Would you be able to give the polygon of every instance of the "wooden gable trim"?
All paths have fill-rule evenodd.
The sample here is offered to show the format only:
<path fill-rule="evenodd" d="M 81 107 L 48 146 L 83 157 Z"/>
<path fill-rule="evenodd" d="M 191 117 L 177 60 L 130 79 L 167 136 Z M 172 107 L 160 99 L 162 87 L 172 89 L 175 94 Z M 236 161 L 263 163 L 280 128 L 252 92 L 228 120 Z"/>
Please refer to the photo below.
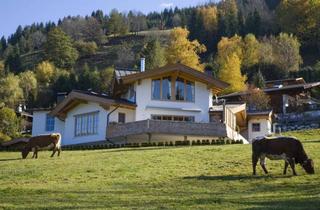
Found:
<path fill-rule="evenodd" d="M 123 77 L 122 78 L 122 82 L 125 84 L 131 83 L 142 79 L 160 77 L 166 74 L 170 74 L 173 72 L 178 72 L 179 75 L 183 75 L 191 78 L 196 81 L 200 81 L 201 82 L 209 85 L 212 87 L 216 87 L 216 91 L 221 90 L 228 87 L 230 85 L 224 82 L 213 78 L 203 73 L 191 68 L 181 64 L 175 64 L 173 65 L 169 65 L 156 69 L 130 75 Z"/>
<path fill-rule="evenodd" d="M 119 107 L 131 109 L 135 109 L 136 105 L 127 103 L 122 103 L 112 99 L 102 98 L 97 96 L 80 93 L 72 91 L 66 98 L 60 103 L 50 112 L 50 115 L 55 116 L 57 116 L 59 119 L 64 120 L 65 119 L 68 112 L 69 111 L 78 105 L 82 103 L 87 104 L 85 103 L 92 102 L 97 103 L 103 108 L 106 110 L 109 110 L 111 105 L 118 105 Z"/>

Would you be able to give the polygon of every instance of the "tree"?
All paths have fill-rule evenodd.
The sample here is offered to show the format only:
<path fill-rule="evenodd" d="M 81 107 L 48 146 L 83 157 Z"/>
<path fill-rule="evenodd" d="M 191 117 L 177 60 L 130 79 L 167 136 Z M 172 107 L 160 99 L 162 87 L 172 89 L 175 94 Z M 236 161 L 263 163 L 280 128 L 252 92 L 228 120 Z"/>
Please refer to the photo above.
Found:
<path fill-rule="evenodd" d="M 19 45 L 11 46 L 13 45 L 8 45 L 8 46 L 5 51 L 5 67 L 9 69 L 12 72 L 17 73 L 21 72 L 22 68 L 22 65 L 20 57 L 20 50 Z"/>
<path fill-rule="evenodd" d="M 6 106 L 11 108 L 15 108 L 22 99 L 23 101 L 23 91 L 20 87 L 19 85 L 20 85 L 19 77 L 14 75 L 14 74 L 9 73 L 6 77 L 2 78 L 0 78 L 0 102 L 3 102 Z"/>
<path fill-rule="evenodd" d="M 243 51 L 244 55 L 243 57 L 243 61 L 242 66 L 243 64 L 244 68 L 249 68 L 259 63 L 259 49 L 260 47 L 259 42 L 258 42 L 253 34 L 247 34 L 244 39 Z"/>
<path fill-rule="evenodd" d="M 258 36 L 260 32 L 261 18 L 257 10 L 255 8 L 255 11 L 248 14 L 248 16 L 245 23 L 245 31 L 248 33 L 252 33 L 257 36 Z"/>
<path fill-rule="evenodd" d="M 283 31 L 291 34 L 292 33 L 296 35 L 302 43 L 313 46 L 316 46 L 319 41 L 320 31 L 320 13 L 319 15 L 320 7 L 320 1 L 316 0 L 297 0 L 293 1 L 287 0 L 282 0 L 280 4 L 277 9 L 277 20 Z"/>
<path fill-rule="evenodd" d="M 1 133 L 7 136 L 14 137 L 16 136 L 19 130 L 19 119 L 18 119 L 14 110 L 7 107 L 2 107 L 4 108 L 0 108 L 0 136 L 3 136 Z M 4 139 L 7 140 L 11 140 L 9 139 Z"/>
<path fill-rule="evenodd" d="M 253 83 L 256 88 L 258 88 L 263 89 L 265 86 L 265 81 L 263 76 L 260 70 L 253 76 Z"/>
<path fill-rule="evenodd" d="M 96 54 L 96 52 L 98 48 L 97 44 L 94 41 L 90 42 L 85 42 L 80 40 L 75 42 L 75 46 L 77 50 L 79 53 L 80 57 L 85 57 Z"/>
<path fill-rule="evenodd" d="M 241 61 L 237 54 L 235 53 L 232 54 L 226 58 L 225 62 L 224 62 L 220 64 L 219 79 L 230 84 L 230 86 L 221 93 L 225 94 L 235 92 L 242 91 L 246 89 L 245 80 L 246 82 L 246 76 L 241 75 Z"/>
<path fill-rule="evenodd" d="M 165 53 L 165 49 L 161 47 L 160 43 L 158 39 L 154 39 L 150 41 L 146 44 L 146 45 L 142 52 L 142 55 L 145 59 L 146 57 L 146 69 L 149 70 L 164 66 L 166 63 Z"/>
<path fill-rule="evenodd" d="M 225 62 L 226 59 L 230 56 L 235 53 L 240 60 L 240 63 L 242 60 L 244 55 L 243 54 L 243 44 L 241 36 L 235 35 L 233 37 L 229 38 L 226 37 L 222 37 L 222 38 L 218 44 L 218 55 L 217 59 L 219 64 Z"/>
<path fill-rule="evenodd" d="M 31 71 L 26 71 L 19 74 L 20 86 L 22 88 L 24 97 L 27 100 L 33 100 L 36 98 L 37 94 L 37 81 L 35 73 Z"/>
<path fill-rule="evenodd" d="M 90 70 L 90 69 L 87 63 L 86 62 L 82 69 L 82 71 L 79 76 L 78 83 L 78 87 L 82 90 L 86 90 L 90 89 L 94 91 L 100 91 L 101 83 L 100 75 L 98 71 L 96 70 Z"/>
<path fill-rule="evenodd" d="M 178 27 L 173 29 L 170 34 L 170 41 L 169 45 L 166 50 L 166 58 L 168 63 L 172 64 L 179 63 L 179 62 L 192 68 L 202 71 L 203 67 L 200 63 L 200 58 L 198 54 L 206 51 L 206 47 L 205 46 L 200 44 L 197 40 L 191 41 L 188 40 L 189 31 L 187 29 Z"/>
<path fill-rule="evenodd" d="M 300 44 L 298 40 L 295 36 L 286 34 L 287 33 L 280 33 L 278 37 L 270 37 L 273 50 L 275 60 L 274 61 L 277 66 L 286 72 L 297 71 L 299 70 L 300 64 L 302 64 L 302 59 L 300 55 Z"/>
<path fill-rule="evenodd" d="M 43 48 L 44 44 L 45 44 L 47 39 L 45 35 L 41 31 L 37 31 L 33 33 L 32 33 L 30 37 L 29 38 L 29 42 L 31 46 L 32 49 L 34 50 L 38 50 Z"/>
<path fill-rule="evenodd" d="M 256 111 L 263 111 L 270 110 L 270 97 L 264 93 L 264 91 L 258 88 L 249 88 L 247 92 L 247 95 L 243 96 L 243 101 L 245 101 L 249 110 Z"/>
<path fill-rule="evenodd" d="M 100 72 L 100 77 L 101 83 L 99 89 L 101 91 L 106 93 L 110 91 L 110 88 L 114 73 L 114 69 L 113 67 L 109 67 L 101 71 Z"/>
<path fill-rule="evenodd" d="M 230 37 L 238 33 L 238 9 L 237 5 L 236 0 L 223 0 L 219 3 L 218 7 L 219 17 L 219 27 L 220 35 Z"/>
<path fill-rule="evenodd" d="M 53 28 L 48 34 L 48 36 L 46 46 L 46 50 L 47 58 L 57 66 L 57 67 L 69 69 L 74 65 L 78 57 L 78 53 L 76 49 L 74 47 L 71 38 L 67 35 L 59 28 Z"/>
<path fill-rule="evenodd" d="M 1 59 L 0 62 L 0 78 L 4 77 L 5 75 L 5 66 L 3 61 Z"/>
<path fill-rule="evenodd" d="M 38 64 L 35 71 L 36 73 L 36 78 L 39 84 L 44 86 L 46 87 L 50 86 L 49 85 L 53 80 L 53 79 L 55 72 L 55 66 L 51 63 L 47 61 L 43 61 L 42 63 Z"/>
<path fill-rule="evenodd" d="M 147 29 L 147 25 L 146 18 L 144 14 L 140 12 L 134 12 L 130 11 L 128 15 L 128 18 L 130 26 L 130 31 L 133 32 L 138 33 L 140 31 Z"/>
<path fill-rule="evenodd" d="M 128 26 L 125 21 L 125 17 L 115 9 L 113 9 L 110 13 L 108 22 L 107 23 L 108 32 L 111 34 L 115 35 L 119 34 L 123 35 L 127 33 L 128 31 Z"/>

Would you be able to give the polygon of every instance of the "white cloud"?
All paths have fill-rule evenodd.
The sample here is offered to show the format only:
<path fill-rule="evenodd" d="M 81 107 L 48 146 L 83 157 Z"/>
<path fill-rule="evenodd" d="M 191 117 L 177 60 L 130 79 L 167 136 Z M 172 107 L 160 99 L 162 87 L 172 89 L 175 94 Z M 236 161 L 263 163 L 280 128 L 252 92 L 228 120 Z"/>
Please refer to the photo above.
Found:
<path fill-rule="evenodd" d="M 160 7 L 164 8 L 168 8 L 173 7 L 173 3 L 162 3 L 161 2 Z"/>

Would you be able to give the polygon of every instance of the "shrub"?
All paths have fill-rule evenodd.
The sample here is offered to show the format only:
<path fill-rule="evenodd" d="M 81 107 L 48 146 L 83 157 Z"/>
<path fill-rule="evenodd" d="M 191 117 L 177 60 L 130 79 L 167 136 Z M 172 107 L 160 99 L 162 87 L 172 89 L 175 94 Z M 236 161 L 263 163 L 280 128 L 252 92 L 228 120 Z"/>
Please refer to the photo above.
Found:
<path fill-rule="evenodd" d="M 158 146 L 164 146 L 164 143 L 162 142 L 158 142 Z"/>
<path fill-rule="evenodd" d="M 236 142 L 237 141 L 233 140 L 232 139 L 231 144 L 236 144 Z"/>
<path fill-rule="evenodd" d="M 226 144 L 231 144 L 231 140 L 229 139 L 227 139 L 226 142 Z"/>
<path fill-rule="evenodd" d="M 174 143 L 170 141 L 169 146 L 174 146 Z"/>
<path fill-rule="evenodd" d="M 2 133 L 1 131 L 0 133 L 0 142 L 10 141 L 11 139 L 11 137 L 7 135 Z"/>
<path fill-rule="evenodd" d="M 14 137 L 17 135 L 19 128 L 19 119 L 18 119 L 14 110 L 6 107 L 2 108 L 0 108 L 0 132 L 5 135 L 8 136 Z M 4 136 L 2 137 L 7 140 L 8 138 Z"/>
<path fill-rule="evenodd" d="M 197 145 L 201 145 L 201 141 L 199 140 L 197 140 Z"/>
<path fill-rule="evenodd" d="M 96 52 L 98 48 L 96 43 L 92 41 L 93 42 L 76 41 L 75 44 L 75 46 L 78 51 L 80 55 L 80 57 L 86 57 L 92 55 L 94 55 Z"/>

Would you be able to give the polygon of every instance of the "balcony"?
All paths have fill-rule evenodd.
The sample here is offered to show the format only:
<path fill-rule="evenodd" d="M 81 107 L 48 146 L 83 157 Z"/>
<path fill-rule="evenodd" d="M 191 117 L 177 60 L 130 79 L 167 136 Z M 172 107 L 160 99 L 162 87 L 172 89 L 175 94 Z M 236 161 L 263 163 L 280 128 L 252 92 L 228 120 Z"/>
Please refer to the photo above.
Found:
<path fill-rule="evenodd" d="M 107 129 L 107 138 L 111 139 L 113 138 L 126 137 L 134 135 L 149 134 L 179 135 L 182 136 L 192 136 L 215 137 L 227 137 L 227 130 L 225 125 L 219 122 L 213 123 L 206 123 L 184 122 L 167 121 L 153 120 L 142 120 L 144 121 L 139 121 L 122 124 L 116 124 L 110 125 Z"/>

